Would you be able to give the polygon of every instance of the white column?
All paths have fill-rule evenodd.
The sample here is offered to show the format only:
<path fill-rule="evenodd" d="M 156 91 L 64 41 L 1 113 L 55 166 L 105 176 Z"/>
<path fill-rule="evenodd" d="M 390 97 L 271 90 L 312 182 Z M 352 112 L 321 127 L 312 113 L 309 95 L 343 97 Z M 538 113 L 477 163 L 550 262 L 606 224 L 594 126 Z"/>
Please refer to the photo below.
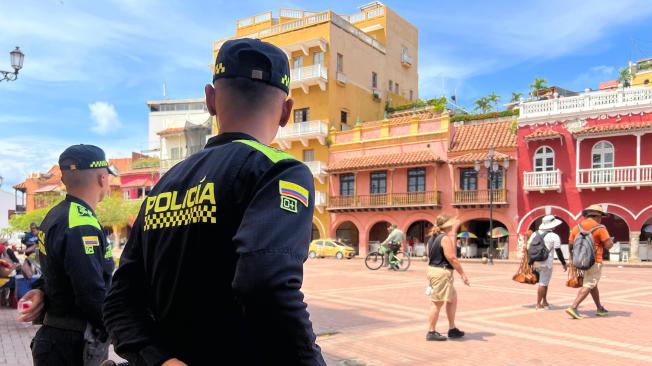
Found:
<path fill-rule="evenodd" d="M 642 232 L 630 231 L 630 245 L 629 262 L 640 262 L 641 260 L 639 256 L 639 240 L 641 233 Z"/>
<path fill-rule="evenodd" d="M 576 186 L 578 186 L 580 182 L 580 171 L 579 173 L 580 167 L 580 145 L 582 140 L 578 138 L 576 144 Z"/>
<path fill-rule="evenodd" d="M 637 168 L 636 169 L 636 181 L 640 183 L 641 165 L 640 159 L 641 155 L 641 134 L 637 134 L 636 136 L 637 142 L 637 147 L 636 164 Z"/>

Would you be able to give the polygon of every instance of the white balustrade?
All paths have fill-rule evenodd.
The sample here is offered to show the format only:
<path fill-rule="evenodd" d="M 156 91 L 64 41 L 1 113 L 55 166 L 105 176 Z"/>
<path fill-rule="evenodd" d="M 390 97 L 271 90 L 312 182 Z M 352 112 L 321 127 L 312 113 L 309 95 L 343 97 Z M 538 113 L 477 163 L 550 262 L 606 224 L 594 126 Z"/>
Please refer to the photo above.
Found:
<path fill-rule="evenodd" d="M 558 169 L 554 171 L 532 172 L 524 172 L 524 190 L 529 191 L 560 190 L 561 186 L 561 173 Z"/>

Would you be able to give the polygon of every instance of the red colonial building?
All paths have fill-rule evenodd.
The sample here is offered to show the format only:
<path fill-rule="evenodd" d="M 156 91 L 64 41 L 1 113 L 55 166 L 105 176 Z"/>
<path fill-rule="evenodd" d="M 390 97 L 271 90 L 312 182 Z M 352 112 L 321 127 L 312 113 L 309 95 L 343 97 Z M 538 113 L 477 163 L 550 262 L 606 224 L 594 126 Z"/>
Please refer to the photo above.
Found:
<path fill-rule="evenodd" d="M 652 88 L 621 88 L 613 90 L 586 92 L 577 96 L 563 97 L 556 96 L 551 99 L 521 103 L 521 115 L 518 120 L 519 155 L 518 160 L 518 206 L 519 216 L 517 231 L 521 234 L 537 227 L 543 215 L 552 214 L 565 222 L 558 230 L 563 242 L 567 241 L 569 228 L 578 223 L 583 209 L 592 204 L 600 204 L 610 215 L 603 222 L 613 237 L 628 254 L 630 261 L 649 258 L 648 251 L 652 228 Z"/>

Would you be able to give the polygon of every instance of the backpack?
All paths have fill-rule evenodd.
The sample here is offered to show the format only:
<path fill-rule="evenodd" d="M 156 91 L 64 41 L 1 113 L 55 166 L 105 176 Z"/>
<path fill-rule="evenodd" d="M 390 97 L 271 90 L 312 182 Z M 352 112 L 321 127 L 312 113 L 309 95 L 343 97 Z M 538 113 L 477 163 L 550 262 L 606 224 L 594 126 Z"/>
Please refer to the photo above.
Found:
<path fill-rule="evenodd" d="M 587 231 L 584 230 L 580 223 L 578 226 L 579 232 L 573 244 L 572 255 L 572 260 L 573 264 L 577 269 L 586 270 L 590 268 L 595 264 L 596 258 L 596 252 L 594 240 L 592 235 L 594 231 L 600 228 L 604 228 L 604 225 L 598 225 Z"/>
<path fill-rule="evenodd" d="M 542 235 L 537 231 L 531 241 L 529 245 L 528 252 L 528 262 L 531 266 L 534 262 L 547 260 L 550 254 L 550 251 L 545 244 L 544 237 L 551 232 L 547 232 Z"/>

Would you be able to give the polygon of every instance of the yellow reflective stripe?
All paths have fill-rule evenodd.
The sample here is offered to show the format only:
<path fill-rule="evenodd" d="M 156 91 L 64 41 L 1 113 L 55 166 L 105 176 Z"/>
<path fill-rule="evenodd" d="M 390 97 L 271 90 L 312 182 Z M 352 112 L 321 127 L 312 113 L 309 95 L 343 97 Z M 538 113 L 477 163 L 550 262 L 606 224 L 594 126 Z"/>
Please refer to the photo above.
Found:
<path fill-rule="evenodd" d="M 269 158 L 273 163 L 277 163 L 278 161 L 285 160 L 296 160 L 296 158 L 290 154 L 273 148 L 258 142 L 251 140 L 236 140 L 233 142 L 238 142 L 249 146 L 259 151 Z"/>
<path fill-rule="evenodd" d="M 71 201 L 69 211 L 69 228 L 80 226 L 89 225 L 101 230 L 99 223 L 96 218 L 89 209 L 81 205 Z"/>

